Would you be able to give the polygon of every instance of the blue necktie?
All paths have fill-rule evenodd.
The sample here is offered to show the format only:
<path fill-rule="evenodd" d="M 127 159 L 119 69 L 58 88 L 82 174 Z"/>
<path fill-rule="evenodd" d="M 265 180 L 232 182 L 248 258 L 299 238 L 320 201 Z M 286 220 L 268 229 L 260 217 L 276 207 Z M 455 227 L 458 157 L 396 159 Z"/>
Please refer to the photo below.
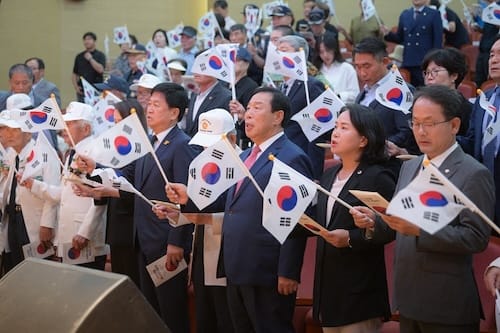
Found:
<path fill-rule="evenodd" d="M 484 148 L 483 153 L 483 164 L 494 174 L 495 165 L 495 161 L 498 149 L 497 138 L 496 137 L 488 143 Z M 497 117 L 500 106 L 500 89 L 496 89 L 495 94 L 494 106 L 496 107 L 497 112 L 493 121 L 497 121 Z M 490 114 L 486 114 L 487 118 L 487 122 L 486 126 L 488 126 L 492 118 Z"/>

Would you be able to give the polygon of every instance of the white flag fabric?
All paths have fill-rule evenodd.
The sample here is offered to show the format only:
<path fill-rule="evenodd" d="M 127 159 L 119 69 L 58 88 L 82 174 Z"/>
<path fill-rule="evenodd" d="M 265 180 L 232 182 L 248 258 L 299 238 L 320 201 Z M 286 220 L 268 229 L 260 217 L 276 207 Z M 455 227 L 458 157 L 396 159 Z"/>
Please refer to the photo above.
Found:
<path fill-rule="evenodd" d="M 268 73 L 264 72 L 263 74 L 263 78 L 262 85 L 265 86 L 275 88 L 277 88 L 276 85 L 272 79 L 269 75 Z"/>
<path fill-rule="evenodd" d="M 374 5 L 372 0 L 362 0 L 361 3 L 363 15 L 363 19 L 366 21 L 368 20 L 375 15 L 376 15 L 376 9 Z"/>
<path fill-rule="evenodd" d="M 263 225 L 282 245 L 297 223 L 300 218 L 315 196 L 317 190 L 317 186 L 314 182 L 287 165 L 275 158 L 273 161 L 273 166 L 270 179 L 264 191 L 263 212 Z"/>
<path fill-rule="evenodd" d="M 235 66 L 236 58 L 239 47 L 239 45 L 235 43 L 230 43 L 226 44 L 220 44 L 215 46 L 215 48 L 220 56 L 221 56 L 224 62 L 227 67 L 230 74 L 230 84 L 235 86 Z"/>
<path fill-rule="evenodd" d="M 215 47 L 207 50 L 200 54 L 196 57 L 192 67 L 192 73 L 207 75 L 215 77 L 220 80 L 230 83 L 231 81 L 231 70 Z"/>
<path fill-rule="evenodd" d="M 45 133 L 39 133 L 38 137 L 32 150 L 28 156 L 26 162 L 21 180 L 21 182 L 31 177 L 37 173 L 47 163 L 49 159 L 57 159 L 59 158 L 56 152 L 50 143 L 49 143 Z"/>
<path fill-rule="evenodd" d="M 336 119 L 341 108 L 345 105 L 332 90 L 328 88 L 311 103 L 302 110 L 294 115 L 291 119 L 295 121 L 299 124 L 308 140 L 312 142 L 321 135 L 334 128 Z"/>
<path fill-rule="evenodd" d="M 104 52 L 106 56 L 106 58 L 109 58 L 110 49 L 109 48 L 109 38 L 108 34 L 106 34 L 104 40 L 103 39 Z"/>
<path fill-rule="evenodd" d="M 245 27 L 247 30 L 247 37 L 250 39 L 254 36 L 257 30 L 259 29 L 261 20 L 262 12 L 259 8 L 252 8 L 247 6 L 245 9 Z"/>
<path fill-rule="evenodd" d="M 440 13 L 442 22 L 443 29 L 448 30 L 449 28 L 449 22 L 447 16 L 446 9 L 446 5 L 442 3 L 438 9 Z"/>
<path fill-rule="evenodd" d="M 400 217 L 408 221 L 431 234 L 435 233 L 448 224 L 465 208 L 460 198 L 455 195 L 444 183 L 431 172 L 430 168 L 424 168 L 408 186 L 397 193 L 390 202 L 387 208 L 387 214 Z"/>
<path fill-rule="evenodd" d="M 492 118 L 494 118 L 496 114 L 496 108 L 493 104 L 492 102 L 495 94 L 494 93 L 491 99 L 492 100 L 488 100 L 486 96 L 482 90 L 478 90 L 479 94 L 479 103 L 480 107 L 486 111 Z"/>
<path fill-rule="evenodd" d="M 180 24 L 173 29 L 168 31 L 167 34 L 167 38 L 169 43 L 169 47 L 174 48 L 179 47 L 181 44 L 180 39 L 181 41 L 181 33 L 183 29 L 184 25 Z"/>
<path fill-rule="evenodd" d="M 118 44 L 130 43 L 130 39 L 127 27 L 125 26 L 118 26 L 120 27 L 116 27 L 113 29 L 114 35 L 113 43 Z"/>
<path fill-rule="evenodd" d="M 200 210 L 211 204 L 224 192 L 240 180 L 246 176 L 241 166 L 243 164 L 238 164 L 229 149 L 232 149 L 222 139 L 214 145 L 207 148 L 192 161 L 189 167 L 189 173 L 187 189 L 188 196 L 196 205 Z"/>
<path fill-rule="evenodd" d="M 113 127 L 107 130 L 97 137 L 93 139 L 92 144 L 87 147 L 89 150 L 83 154 L 90 156 L 98 163 L 113 168 L 121 168 L 150 152 L 151 145 L 136 113 L 134 113 L 118 123 Z"/>
<path fill-rule="evenodd" d="M 207 36 L 213 36 L 215 35 L 215 31 L 218 27 L 218 23 L 212 11 L 209 11 L 199 19 L 198 28 L 198 30 L 202 35 Z"/>
<path fill-rule="evenodd" d="M 376 89 L 375 96 L 377 101 L 387 107 L 392 109 L 401 111 L 406 114 L 410 113 L 410 109 L 413 101 L 413 95 L 410 90 L 399 71 L 395 66 L 391 71 L 392 74 L 380 85 Z"/>
<path fill-rule="evenodd" d="M 22 131 L 33 133 L 48 129 L 51 130 L 55 130 L 64 129 L 64 120 L 55 100 L 52 98 L 48 98 L 39 106 L 30 110 L 11 110 L 10 114 L 11 118 L 17 121 L 21 126 Z"/>
<path fill-rule="evenodd" d="M 307 65 L 304 51 L 302 50 L 295 52 L 282 52 L 278 50 L 273 46 L 269 45 L 264 68 L 264 72 L 283 75 L 283 76 L 300 80 L 305 81 L 308 79 L 307 72 Z"/>
<path fill-rule="evenodd" d="M 81 80 L 84 93 L 84 103 L 93 106 L 99 101 L 99 97 L 100 95 L 99 91 L 88 82 L 85 78 L 81 77 Z"/>
<path fill-rule="evenodd" d="M 120 99 L 110 92 L 108 90 L 104 95 L 99 101 L 93 108 L 94 114 L 95 115 L 92 128 L 95 136 L 99 135 L 103 132 L 115 125 L 114 119 L 114 115 L 115 109 L 114 105 L 122 100 Z"/>
<path fill-rule="evenodd" d="M 146 51 L 146 67 L 149 71 L 154 72 L 153 63 L 154 61 L 157 57 L 157 50 L 156 46 L 152 40 L 151 40 L 145 45 Z"/>
<path fill-rule="evenodd" d="M 500 25 L 500 5 L 495 2 L 493 2 L 485 8 L 483 9 L 482 16 L 482 20 L 487 23 L 489 23 L 495 25 Z"/>

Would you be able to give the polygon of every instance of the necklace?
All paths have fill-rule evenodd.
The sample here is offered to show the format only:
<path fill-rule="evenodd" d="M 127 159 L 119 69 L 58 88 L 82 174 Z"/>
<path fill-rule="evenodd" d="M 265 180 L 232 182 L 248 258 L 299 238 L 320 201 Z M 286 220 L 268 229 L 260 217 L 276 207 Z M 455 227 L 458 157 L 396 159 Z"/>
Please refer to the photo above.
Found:
<path fill-rule="evenodd" d="M 336 176 L 336 181 L 342 182 L 340 181 L 345 181 L 350 178 L 350 177 L 354 171 L 354 170 L 344 174 L 344 175 L 341 176 L 340 173 L 341 175 L 342 170 L 338 172 Z"/>

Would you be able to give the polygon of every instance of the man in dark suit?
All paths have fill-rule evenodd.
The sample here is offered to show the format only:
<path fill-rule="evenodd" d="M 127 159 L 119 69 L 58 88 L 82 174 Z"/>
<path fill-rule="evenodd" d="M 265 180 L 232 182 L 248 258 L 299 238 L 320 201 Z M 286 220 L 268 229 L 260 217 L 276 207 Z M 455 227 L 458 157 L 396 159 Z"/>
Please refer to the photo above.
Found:
<path fill-rule="evenodd" d="M 222 235 L 222 270 L 227 278 L 228 303 L 232 319 L 236 332 L 294 332 L 292 321 L 295 304 L 296 293 L 301 270 L 305 240 L 301 238 L 289 238 L 281 245 L 262 225 L 263 200 L 261 196 L 249 179 L 245 178 L 239 185 L 230 189 L 227 193 Z M 310 160 L 303 151 L 291 142 L 283 132 L 291 113 L 290 103 L 284 95 L 275 89 L 265 87 L 256 89 L 249 103 L 245 114 L 246 134 L 254 143 L 254 147 L 245 151 L 241 156 L 244 161 L 250 158 L 251 151 L 255 162 L 249 170 L 262 190 L 267 186 L 273 164 L 267 157 L 271 153 L 286 164 L 308 177 L 312 177 L 312 172 Z"/>
<path fill-rule="evenodd" d="M 315 143 L 329 141 L 331 131 L 327 132 L 312 142 L 309 142 L 298 122 L 292 121 L 285 125 L 285 133 L 288 138 L 305 152 L 311 160 L 313 165 L 313 179 L 319 180 L 323 171 L 324 157 L 325 153 L 324 148 L 318 147 Z M 307 102 L 304 81 L 297 80 L 292 78 L 284 77 L 284 83 L 282 89 L 284 94 L 288 96 L 291 104 L 291 117 L 299 112 L 307 106 Z M 308 45 L 305 39 L 299 36 L 283 36 L 278 41 L 278 49 L 283 52 L 296 52 L 301 49 L 305 50 L 305 57 L 308 58 Z M 323 83 L 310 76 L 306 82 L 309 93 L 310 102 L 317 98 L 325 89 Z"/>
<path fill-rule="evenodd" d="M 483 251 L 487 246 L 491 229 L 479 216 L 465 209 L 458 216 L 442 229 L 432 235 L 404 219 L 394 216 L 384 216 L 385 223 L 366 210 L 364 212 L 376 221 L 366 225 L 374 227 L 373 241 L 377 241 L 396 232 L 396 244 L 394 266 L 394 293 L 393 306 L 400 314 L 401 332 L 478 332 L 481 313 L 481 306 L 472 266 L 472 254 Z M 489 217 L 493 217 L 494 205 L 494 184 L 491 175 L 486 168 L 464 152 L 456 141 L 456 135 L 460 127 L 460 99 L 456 90 L 443 86 L 435 85 L 422 88 L 415 97 L 413 108 L 412 125 L 417 143 L 424 155 L 404 163 L 395 192 L 403 189 L 415 178 L 422 168 L 423 159 L 430 160 L 439 170 Z M 369 220 L 365 214 L 354 215 L 358 228 L 363 220 Z"/>
<path fill-rule="evenodd" d="M 391 156 L 407 153 L 407 151 L 414 153 L 418 151 L 414 143 L 414 139 L 409 124 L 410 116 L 400 111 L 389 108 L 376 101 L 375 96 L 376 90 L 381 83 L 388 78 L 390 74 L 387 67 L 390 62 L 384 42 L 374 37 L 367 37 L 355 46 L 353 50 L 353 62 L 360 80 L 364 85 L 363 89 L 356 98 L 355 102 L 369 107 L 375 111 L 382 121 L 388 142 L 388 151 Z"/>
<path fill-rule="evenodd" d="M 187 271 L 185 270 L 158 287 L 155 287 L 147 271 L 145 266 L 167 254 L 166 263 L 168 268 L 175 268 L 183 258 L 187 258 L 190 253 L 192 226 L 188 225 L 175 228 L 171 226 L 163 220 L 158 219 L 147 203 L 136 197 L 135 204 L 134 217 L 136 240 L 139 251 L 139 269 L 141 289 L 146 298 L 161 316 L 172 332 L 188 333 L 187 282 Z M 179 85 L 172 83 L 161 83 L 153 88 L 147 111 L 147 123 L 154 133 L 152 140 L 156 155 L 169 181 L 186 184 L 189 166 L 197 152 L 188 144 L 190 138 L 176 126 L 182 115 L 182 111 L 186 108 L 188 100 L 186 91 Z M 152 157 L 149 154 L 123 169 L 123 175 L 147 198 L 167 201 L 161 174 Z"/>
<path fill-rule="evenodd" d="M 475 157 L 479 161 L 483 163 L 491 172 L 495 181 L 496 189 L 495 223 L 500 226 L 500 161 L 498 152 L 499 146 L 499 136 L 497 135 L 490 143 L 484 142 L 484 132 L 492 117 L 480 106 L 478 97 L 473 108 L 470 118 L 470 122 L 467 134 L 465 138 L 461 138 L 460 142 L 466 151 Z M 497 87 L 500 82 L 500 40 L 498 37 L 491 49 L 489 61 L 489 76 L 498 84 L 495 88 L 485 92 L 486 98 L 496 106 L 497 110 L 500 106 L 500 89 Z"/>
<path fill-rule="evenodd" d="M 200 90 L 198 94 L 193 94 L 191 97 L 188 110 L 185 116 L 185 132 L 192 138 L 198 131 L 198 122 L 200 114 L 216 108 L 221 108 L 229 111 L 229 103 L 231 99 L 231 92 L 220 82 L 214 77 L 202 74 L 196 74 L 195 72 L 194 77 L 195 82 L 199 85 Z"/>
<path fill-rule="evenodd" d="M 426 6 L 427 0 L 412 0 L 412 7 L 403 11 L 399 18 L 398 29 L 396 33 L 388 31 L 384 26 L 385 40 L 404 45 L 403 62 L 403 67 L 409 70 L 411 74 L 411 83 L 416 87 L 423 86 L 424 84 L 421 67 L 421 63 L 426 53 L 432 49 L 438 48 L 442 48 L 443 40 L 443 30 L 441 17 L 439 11 L 430 8 Z"/>
<path fill-rule="evenodd" d="M 50 97 L 53 93 L 59 106 L 61 106 L 60 94 L 59 90 L 55 84 L 49 81 L 44 78 L 45 70 L 45 62 L 40 58 L 34 57 L 26 60 L 25 63 L 31 69 L 33 73 L 34 79 L 33 85 L 30 94 L 34 100 L 39 100 L 43 101 Z"/>

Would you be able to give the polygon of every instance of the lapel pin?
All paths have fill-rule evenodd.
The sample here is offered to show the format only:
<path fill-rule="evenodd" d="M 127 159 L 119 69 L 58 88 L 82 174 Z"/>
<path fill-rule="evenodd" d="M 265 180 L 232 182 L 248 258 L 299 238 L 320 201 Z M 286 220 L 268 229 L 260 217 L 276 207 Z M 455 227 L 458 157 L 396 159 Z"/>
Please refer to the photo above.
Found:
<path fill-rule="evenodd" d="M 163 140 L 163 145 L 167 145 L 171 143 L 170 142 L 169 140 L 165 140 L 164 142 Z"/>
<path fill-rule="evenodd" d="M 449 173 L 451 171 L 449 169 L 445 169 L 444 171 L 445 173 Z"/>
<path fill-rule="evenodd" d="M 358 170 L 357 173 L 359 175 L 363 174 L 362 173 L 362 170 Z"/>

